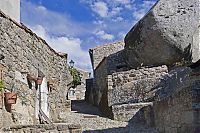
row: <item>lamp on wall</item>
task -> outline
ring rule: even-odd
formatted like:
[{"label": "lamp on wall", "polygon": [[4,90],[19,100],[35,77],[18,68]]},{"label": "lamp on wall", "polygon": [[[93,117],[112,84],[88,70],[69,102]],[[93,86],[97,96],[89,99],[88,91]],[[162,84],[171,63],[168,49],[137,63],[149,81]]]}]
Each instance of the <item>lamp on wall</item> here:
[{"label": "lamp on wall", "polygon": [[69,63],[70,67],[73,68],[75,63],[72,59]]}]

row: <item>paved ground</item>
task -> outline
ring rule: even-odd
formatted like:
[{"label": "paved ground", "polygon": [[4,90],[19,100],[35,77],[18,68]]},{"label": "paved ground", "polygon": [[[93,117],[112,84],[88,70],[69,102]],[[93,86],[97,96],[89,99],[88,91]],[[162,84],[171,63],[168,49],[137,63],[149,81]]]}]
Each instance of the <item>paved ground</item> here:
[{"label": "paved ground", "polygon": [[103,116],[99,110],[95,107],[83,101],[72,101],[72,112],[67,115],[66,117],[67,123],[70,123],[79,124],[82,126],[83,130],[84,133],[126,133],[157,133],[154,129],[150,129],[142,125],[138,125],[136,124],[134,125],[127,122],[124,122],[116,121],[103,117]]}]

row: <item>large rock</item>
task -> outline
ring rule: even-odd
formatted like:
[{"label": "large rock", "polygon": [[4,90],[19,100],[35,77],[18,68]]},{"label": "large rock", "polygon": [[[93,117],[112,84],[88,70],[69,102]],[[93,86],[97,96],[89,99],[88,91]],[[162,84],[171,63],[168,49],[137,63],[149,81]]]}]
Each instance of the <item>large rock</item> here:
[{"label": "large rock", "polygon": [[199,43],[193,43],[193,39],[199,41],[199,30],[197,30],[199,25],[199,0],[159,0],[155,5],[131,30],[125,37],[125,42],[126,60],[129,65],[134,68],[142,65],[147,66],[167,65],[171,65],[175,63],[175,62],[179,62],[183,60],[194,62],[200,59],[199,54]]}]

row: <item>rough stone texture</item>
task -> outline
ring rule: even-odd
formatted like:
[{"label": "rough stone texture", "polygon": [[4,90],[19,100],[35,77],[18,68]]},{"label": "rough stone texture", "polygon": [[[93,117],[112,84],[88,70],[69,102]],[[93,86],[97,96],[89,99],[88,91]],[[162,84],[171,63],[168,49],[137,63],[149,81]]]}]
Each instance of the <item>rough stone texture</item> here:
[{"label": "rough stone texture", "polygon": [[154,107],[155,123],[156,127],[160,132],[164,132],[169,133],[167,132],[174,133],[180,132],[183,133],[196,133],[192,130],[194,130],[193,124],[194,116],[192,106],[192,94],[190,88],[185,88],[179,92],[174,94],[170,97],[163,100],[162,101],[154,102]]},{"label": "rough stone texture", "polygon": [[157,85],[158,91],[156,93],[156,100],[161,100],[167,97],[168,96],[172,95],[177,91],[181,89],[182,89],[182,87],[188,86],[189,83],[187,83],[192,81],[188,80],[189,77],[191,72],[192,72],[192,69],[188,67],[180,67],[178,68],[177,68],[171,71],[166,75],[163,78],[158,86]]},{"label": "rough stone texture", "polygon": [[6,128],[5,127],[2,131],[5,133],[11,133],[9,132],[16,133],[33,133],[37,132],[40,133],[38,132],[49,133],[82,133],[81,126],[79,125],[70,125],[59,124],[55,125],[17,125]]},{"label": "rough stone texture", "polygon": [[188,1],[184,0],[159,0],[155,6],[149,11],[147,15],[138,22],[130,31],[126,36],[125,41],[126,60],[129,66],[135,68],[141,66],[152,66],[167,65],[171,65],[177,62],[184,60],[192,61],[192,56],[194,62],[200,59],[199,56],[199,43],[193,43],[193,36],[199,25],[199,18],[200,16],[199,11],[200,7],[199,0],[192,0]]},{"label": "rough stone texture", "polygon": [[[106,100],[107,98],[106,92],[107,88],[107,75],[122,69],[124,69],[124,54],[123,50],[122,50],[124,46],[124,42],[122,41],[118,41],[120,42],[115,42],[110,44],[96,47],[97,48],[90,49],[90,51],[89,51],[93,67],[94,73],[93,88],[90,94],[90,99],[92,99],[91,103],[92,103],[98,106],[106,106],[108,100]],[[105,112],[109,112],[110,110],[111,109],[107,110],[107,109],[103,111]],[[103,101],[101,101],[101,99],[106,99]],[[90,86],[92,85],[87,85]]]},{"label": "rough stone texture", "polygon": [[138,112],[141,112],[141,109],[148,106],[152,106],[154,104],[152,103],[134,103],[130,104],[126,104],[114,105],[112,106],[113,118],[114,120],[123,121],[134,121],[134,120],[138,123],[144,123],[143,121],[147,119],[148,118],[142,118],[144,119],[138,118],[136,118],[138,114]]},{"label": "rough stone texture", "polygon": [[35,103],[35,92],[34,94],[35,82],[28,82],[26,77],[28,72],[33,78],[37,78],[38,74],[38,70],[42,72],[47,80],[53,80],[54,83],[49,92],[50,119],[54,121],[58,119],[56,115],[62,112],[64,107],[64,112],[68,112],[70,109],[70,102],[66,100],[67,89],[67,84],[72,81],[72,79],[69,73],[68,68],[66,64],[66,55],[60,54],[56,52],[51,48],[49,47],[47,43],[27,28],[13,21],[2,13],[0,13],[0,53],[4,55],[5,59],[1,62],[6,68],[4,79],[7,88],[9,88],[11,83],[15,83],[16,91],[18,93],[18,97],[17,104],[13,105],[11,113],[14,117],[13,121],[18,124],[31,124],[33,123]]},{"label": "rough stone texture", "polygon": [[[159,90],[156,94],[156,97],[151,106],[147,106],[140,108],[142,103],[132,104],[126,104],[116,105],[112,106],[114,115],[118,120],[124,120],[129,119],[129,122],[134,123],[138,123],[145,124],[149,126],[152,126],[157,128],[159,132],[164,133],[196,133],[200,132],[200,126],[199,128],[200,120],[200,91],[200,80],[199,82],[200,75],[200,71],[195,69],[191,69],[187,67],[180,67],[182,68],[177,68],[172,71],[164,77],[158,86]],[[130,111],[132,113],[132,119]]]},{"label": "rough stone texture", "polygon": [[[102,95],[105,95],[107,88],[108,85],[107,80],[107,74],[108,76],[107,69],[107,61],[105,57],[104,59],[98,67],[96,68],[95,73],[95,79],[96,83],[95,90],[98,95],[97,96],[97,106],[98,106],[102,98],[103,97],[103,100],[104,98],[106,102],[107,101],[107,97],[102,96]],[[106,103],[101,103],[102,105],[106,105]]]},{"label": "rough stone texture", "polygon": [[193,70],[189,68],[185,67],[175,69],[168,74],[169,75],[165,77],[161,83],[160,88],[156,95],[156,100],[154,103],[153,107],[155,119],[155,125],[157,129],[161,132],[166,132],[175,133],[179,132],[184,133],[196,133],[200,132],[199,123],[200,125],[200,119],[199,115],[200,109],[199,90],[200,86],[199,75],[200,75],[199,70]]},{"label": "rough stone texture", "polygon": [[124,54],[125,56],[124,50],[120,50],[122,51],[119,51],[115,53],[111,54],[106,58],[107,62],[107,73],[110,74],[111,74],[115,72],[125,71],[129,70],[128,66],[125,61],[125,57]]},{"label": "rough stone texture", "polygon": [[109,90],[108,88],[108,105],[111,106],[115,104],[123,103],[134,102],[148,101],[149,99],[151,102],[154,97],[156,92],[155,88],[160,82],[163,76],[167,75],[168,71],[168,68],[165,66],[161,66],[159,67],[145,68],[137,69],[139,70],[134,69],[127,71],[120,72],[114,73],[111,75],[113,76],[108,79]]},{"label": "rough stone texture", "polygon": [[12,116],[13,115],[8,112],[4,110],[0,109],[0,130],[2,127],[6,127],[5,126],[14,124],[12,117]]},{"label": "rough stone texture", "polygon": [[89,50],[91,60],[93,68],[94,71],[96,68],[103,59],[109,55],[117,52],[123,49],[124,47],[124,42],[122,41],[117,41],[119,42],[115,42],[110,44],[99,46],[98,46],[95,48]]},{"label": "rough stone texture", "polygon": [[13,19],[18,22],[20,22],[20,0],[13,0],[15,1],[11,0],[1,0],[0,3],[0,10],[7,14],[9,16]]},{"label": "rough stone texture", "polygon": [[168,68],[165,66],[149,68],[134,69],[127,71],[113,73],[112,75],[108,75],[108,72],[109,68],[107,67],[109,63],[107,59],[105,58],[97,68],[96,67],[95,74],[95,79],[96,83],[95,90],[95,98],[93,103],[98,102],[95,105],[99,106],[100,110],[105,113],[108,117],[113,118],[111,107],[112,106],[116,104],[131,103],[135,102],[148,101],[153,101],[153,99],[155,95],[156,90],[153,89],[160,83],[162,77],[168,73]]}]

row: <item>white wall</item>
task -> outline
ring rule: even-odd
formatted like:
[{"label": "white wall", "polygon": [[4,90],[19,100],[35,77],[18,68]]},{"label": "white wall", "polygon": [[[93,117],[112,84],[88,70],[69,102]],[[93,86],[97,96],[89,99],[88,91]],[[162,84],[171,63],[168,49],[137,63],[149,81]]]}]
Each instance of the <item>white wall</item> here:
[{"label": "white wall", "polygon": [[0,0],[0,10],[2,11],[13,19],[18,22],[20,22],[20,0]]}]

